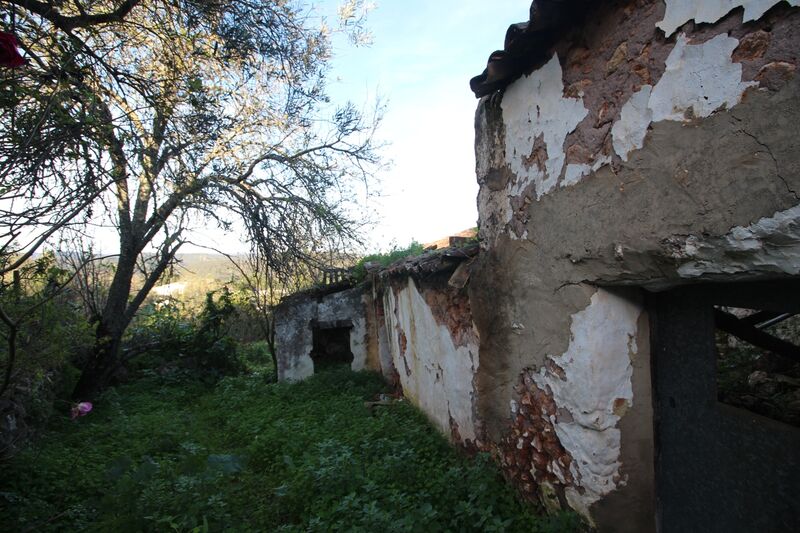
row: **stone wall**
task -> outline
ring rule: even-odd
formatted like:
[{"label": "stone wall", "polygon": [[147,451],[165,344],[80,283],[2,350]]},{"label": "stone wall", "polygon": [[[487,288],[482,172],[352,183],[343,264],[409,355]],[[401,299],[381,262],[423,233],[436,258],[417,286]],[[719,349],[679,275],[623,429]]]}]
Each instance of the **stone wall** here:
[{"label": "stone wall", "polygon": [[584,18],[554,41],[546,57],[503,90],[481,98],[476,115],[476,146],[480,232],[483,249],[469,282],[470,303],[481,342],[476,379],[477,415],[489,441],[497,443],[505,470],[523,491],[556,507],[567,505],[608,531],[650,531],[654,529],[653,434],[648,317],[645,304],[646,292],[698,281],[756,279],[798,275],[800,260],[800,141],[798,137],[800,83],[795,75],[800,51],[800,12],[795,1],[622,1],[585,3]]}]

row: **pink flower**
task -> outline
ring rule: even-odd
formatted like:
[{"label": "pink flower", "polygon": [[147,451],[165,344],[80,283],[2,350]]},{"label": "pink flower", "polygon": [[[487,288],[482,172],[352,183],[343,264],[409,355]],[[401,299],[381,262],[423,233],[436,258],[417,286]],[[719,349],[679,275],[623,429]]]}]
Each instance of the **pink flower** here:
[{"label": "pink flower", "polygon": [[84,416],[92,410],[93,406],[91,402],[81,402],[71,407],[71,418],[73,419]]},{"label": "pink flower", "polygon": [[17,48],[18,44],[15,36],[9,33],[0,31],[0,66],[14,68],[22,66],[26,64],[27,60],[20,55]]}]

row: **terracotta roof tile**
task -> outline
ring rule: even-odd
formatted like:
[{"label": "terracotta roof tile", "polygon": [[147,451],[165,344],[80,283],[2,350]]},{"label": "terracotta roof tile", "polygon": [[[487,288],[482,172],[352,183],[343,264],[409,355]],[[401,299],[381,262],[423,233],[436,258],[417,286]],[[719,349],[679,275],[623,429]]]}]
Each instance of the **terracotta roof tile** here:
[{"label": "terracotta roof tile", "polygon": [[473,77],[470,81],[470,88],[478,98],[485,96],[505,87],[529,70],[549,59],[550,48],[562,34],[581,20],[589,4],[599,4],[598,0],[534,0],[531,5],[529,21],[510,25],[506,33],[504,49],[493,52],[489,57],[487,67],[480,76]]}]

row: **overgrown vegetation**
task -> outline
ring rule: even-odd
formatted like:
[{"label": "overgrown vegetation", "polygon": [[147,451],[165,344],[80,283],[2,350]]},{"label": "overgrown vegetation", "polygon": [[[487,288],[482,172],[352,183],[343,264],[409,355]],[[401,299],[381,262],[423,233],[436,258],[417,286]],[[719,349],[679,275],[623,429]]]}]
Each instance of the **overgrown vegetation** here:
[{"label": "overgrown vegetation", "polygon": [[242,368],[237,357],[237,343],[228,333],[231,323],[235,320],[237,311],[229,291],[224,287],[219,291],[207,293],[203,307],[195,313],[187,312],[179,301],[169,300],[150,303],[140,314],[130,332],[129,347],[129,357],[137,356],[137,351],[147,351],[134,364],[138,368],[165,370],[180,368],[191,372],[197,378],[214,380],[223,375],[237,374]]},{"label": "overgrown vegetation", "polygon": [[367,255],[358,261],[352,270],[352,276],[355,280],[360,281],[366,278],[368,264],[373,264],[382,267],[386,267],[401,259],[423,253],[424,249],[423,245],[414,240],[407,246],[402,248],[395,245],[386,253],[378,253]]},{"label": "overgrown vegetation", "polygon": [[400,401],[371,412],[363,403],[385,390],[380,376],[341,369],[324,372],[296,385],[266,383],[264,375],[225,377],[213,387],[182,379],[176,372],[153,375],[105,392],[89,416],[72,421],[61,417],[37,443],[5,466],[0,488],[0,528],[4,531],[301,531],[575,531],[579,525],[573,514],[543,519],[517,500],[486,456],[473,460],[459,456],[413,406]]},{"label": "overgrown vegetation", "polygon": [[[85,293],[73,282],[65,284],[70,278],[70,271],[61,267],[51,253],[25,263],[15,276],[6,276],[0,286],[0,302],[7,317],[14,317],[14,328],[0,327],[0,408],[0,459],[14,454],[36,430],[44,426],[51,417],[68,411],[71,393],[94,340],[92,323],[85,307]],[[232,292],[223,286],[199,300],[151,299],[141,308],[124,339],[122,353],[123,364],[113,378],[115,382],[126,382],[139,376],[172,374],[213,384],[223,376],[256,371],[273,373],[274,363],[266,341],[256,342],[259,317],[253,316],[242,292]]]},{"label": "overgrown vegetation", "polygon": [[258,248],[269,268],[291,274],[297,264],[312,263],[324,252],[344,249],[356,240],[365,213],[357,201],[366,197],[381,162],[375,131],[380,121],[381,105],[366,114],[351,102],[333,102],[325,92],[334,36],[349,37],[353,45],[368,41],[364,21],[369,6],[361,0],[346,0],[338,11],[338,24],[320,19],[306,2],[291,0],[271,1],[128,0],[120,3],[89,0],[27,2],[19,0],[3,3],[0,18],[4,49],[17,60],[0,67],[0,175],[4,176],[0,194],[0,275],[13,271],[66,230],[100,226],[115,229],[118,247],[108,286],[92,320],[95,340],[73,391],[74,398],[93,398],[112,382],[123,365],[122,350],[128,327],[150,292],[175,262],[176,255],[200,223],[229,230],[239,222],[250,248]]},{"label": "overgrown vegetation", "polygon": [[80,302],[71,291],[63,289],[70,273],[59,267],[51,253],[27,262],[10,274],[0,277],[0,387],[0,459],[15,452],[34,428],[42,424],[50,415],[55,405],[68,405],[58,399],[69,396],[77,370],[72,364],[90,347],[93,340],[91,328],[84,315]]}]

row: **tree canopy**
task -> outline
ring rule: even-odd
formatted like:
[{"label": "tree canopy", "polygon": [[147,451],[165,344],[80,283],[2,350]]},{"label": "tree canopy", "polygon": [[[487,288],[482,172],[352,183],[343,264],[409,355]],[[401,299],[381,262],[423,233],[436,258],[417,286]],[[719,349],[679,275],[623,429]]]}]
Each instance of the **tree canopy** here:
[{"label": "tree canopy", "polygon": [[[314,246],[353,238],[359,222],[347,207],[359,182],[368,181],[379,162],[374,139],[377,113],[366,117],[351,103],[333,109],[324,90],[333,33],[345,31],[355,40],[363,39],[363,3],[352,0],[340,8],[340,22],[334,29],[315,22],[300,3],[287,0],[68,0],[41,1],[4,0],[3,26],[14,33],[28,63],[20,68],[0,69],[0,177],[0,220],[5,255],[19,257],[63,226],[101,220],[111,221],[119,234],[119,259],[97,327],[97,346],[76,392],[89,395],[108,380],[119,362],[119,345],[124,329],[185,240],[188,224],[201,218],[227,228],[236,217],[244,222],[248,238],[274,268],[299,259],[314,260]],[[138,265],[144,265],[145,282],[138,288],[131,284]]]}]

